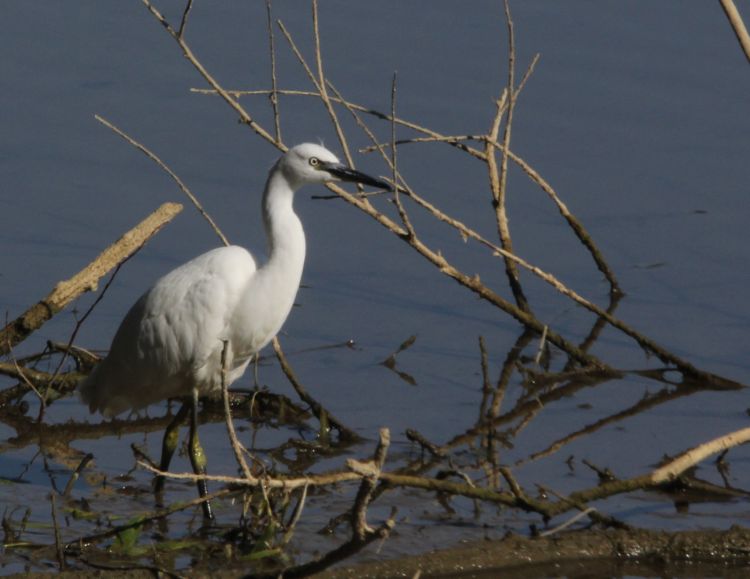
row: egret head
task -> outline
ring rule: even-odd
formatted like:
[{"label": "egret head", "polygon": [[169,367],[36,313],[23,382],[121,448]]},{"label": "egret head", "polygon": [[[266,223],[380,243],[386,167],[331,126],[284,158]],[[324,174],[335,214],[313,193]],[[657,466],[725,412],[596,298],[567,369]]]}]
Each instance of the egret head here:
[{"label": "egret head", "polygon": [[338,180],[352,182],[356,182],[380,188],[390,189],[390,185],[381,179],[375,178],[350,168],[346,165],[341,163],[335,155],[324,147],[313,143],[303,143],[292,148],[280,159],[279,166],[289,181],[299,186],[309,183],[321,183]]}]

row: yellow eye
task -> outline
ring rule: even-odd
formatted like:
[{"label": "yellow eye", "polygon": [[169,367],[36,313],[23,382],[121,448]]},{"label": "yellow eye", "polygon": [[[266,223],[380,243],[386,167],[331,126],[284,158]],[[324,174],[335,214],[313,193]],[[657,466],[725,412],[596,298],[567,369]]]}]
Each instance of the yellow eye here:
[{"label": "yellow eye", "polygon": [[312,157],[309,159],[309,163],[312,167],[316,167],[317,168],[320,162],[318,158],[314,157]]}]

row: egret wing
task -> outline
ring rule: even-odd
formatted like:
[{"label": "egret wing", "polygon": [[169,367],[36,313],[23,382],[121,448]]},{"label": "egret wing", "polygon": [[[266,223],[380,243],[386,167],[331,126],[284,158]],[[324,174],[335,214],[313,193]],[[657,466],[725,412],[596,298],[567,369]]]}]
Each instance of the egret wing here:
[{"label": "egret wing", "polygon": [[210,251],[177,268],[163,277],[135,303],[124,319],[114,338],[110,353],[81,387],[82,396],[92,409],[114,415],[130,408],[140,408],[164,398],[189,395],[191,388],[199,384],[203,392],[217,387],[220,382],[222,340],[228,339],[228,327],[240,295],[257,269],[251,254],[241,247],[231,246]]}]

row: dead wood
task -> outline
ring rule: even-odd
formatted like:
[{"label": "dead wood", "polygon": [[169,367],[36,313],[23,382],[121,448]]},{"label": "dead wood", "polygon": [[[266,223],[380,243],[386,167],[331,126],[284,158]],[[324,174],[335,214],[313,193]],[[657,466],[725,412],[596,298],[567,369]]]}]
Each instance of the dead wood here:
[{"label": "dead wood", "polygon": [[720,0],[722,7],[745,54],[749,62],[750,60],[750,35],[738,10],[733,0]]},{"label": "dead wood", "polygon": [[70,279],[59,282],[49,294],[0,331],[0,355],[8,354],[14,347],[85,292],[96,290],[99,280],[111,270],[137,252],[145,243],[182,210],[182,205],[175,203],[165,203],[100,254],[96,259]]}]

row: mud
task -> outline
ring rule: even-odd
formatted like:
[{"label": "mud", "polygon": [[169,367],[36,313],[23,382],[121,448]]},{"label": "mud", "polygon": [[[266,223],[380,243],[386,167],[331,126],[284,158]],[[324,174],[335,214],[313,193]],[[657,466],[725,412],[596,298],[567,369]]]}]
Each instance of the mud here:
[{"label": "mud", "polygon": [[422,577],[502,577],[506,579],[560,576],[575,577],[630,576],[714,577],[718,575],[726,578],[747,577],[750,564],[750,529],[735,526],[726,531],[694,531],[673,533],[647,530],[568,531],[548,538],[532,538],[510,535],[499,541],[484,541],[413,557],[354,566],[330,571],[320,576],[328,579],[412,577],[419,571]]},{"label": "mud", "polygon": [[[725,531],[690,531],[670,533],[661,531],[639,530],[571,531],[544,538],[530,538],[511,534],[498,541],[482,541],[411,557],[367,563],[329,570],[315,576],[327,579],[386,579],[407,577],[464,578],[502,577],[506,579],[539,578],[555,576],[576,577],[630,576],[637,577],[663,576],[696,578],[721,576],[727,579],[747,577],[750,566],[750,529],[735,526]],[[75,567],[62,572],[19,574],[15,577],[98,577],[114,575],[130,578],[152,577],[160,571],[154,567],[119,565],[103,565],[97,569],[87,569],[79,560]],[[210,571],[196,567],[171,576],[236,578],[245,576],[243,568],[226,562],[223,571],[216,572],[217,561],[212,561]]]}]

